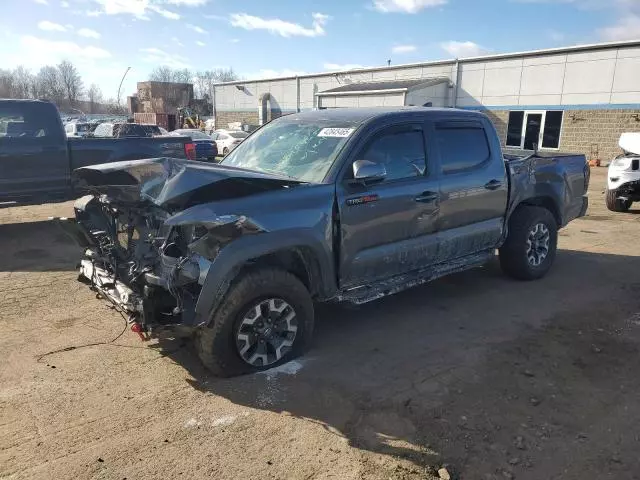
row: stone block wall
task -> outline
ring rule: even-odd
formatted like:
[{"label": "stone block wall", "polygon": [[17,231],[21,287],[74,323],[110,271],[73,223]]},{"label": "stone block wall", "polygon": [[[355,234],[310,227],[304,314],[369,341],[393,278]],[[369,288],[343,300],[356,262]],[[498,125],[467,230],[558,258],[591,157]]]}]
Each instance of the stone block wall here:
[{"label": "stone block wall", "polygon": [[216,120],[215,122],[216,128],[224,129],[228,128],[228,123],[238,122],[245,123],[251,125],[258,125],[259,121],[257,109],[253,112],[222,111],[216,111]]},{"label": "stone block wall", "polygon": [[[230,111],[216,110],[216,128],[220,128],[224,129],[228,128],[228,124],[234,122],[240,122],[252,125],[259,125],[259,117],[257,109],[254,111],[247,111],[243,112],[235,111]],[[267,117],[267,121],[270,121],[281,116],[288,115],[295,112],[287,111],[283,111],[274,107],[273,109],[269,110]]]},{"label": "stone block wall", "polygon": [[[640,132],[640,109],[636,110],[568,110],[564,111],[560,142],[559,151],[569,153],[583,153],[588,160],[600,160],[606,163],[622,152],[617,143],[622,132]],[[495,125],[503,148],[505,143],[509,111],[484,111]]]},{"label": "stone block wall", "polygon": [[618,145],[620,134],[626,132],[640,132],[640,110],[567,110],[564,114],[559,150],[567,152],[585,153],[588,160],[596,160],[609,161],[622,152]]}]

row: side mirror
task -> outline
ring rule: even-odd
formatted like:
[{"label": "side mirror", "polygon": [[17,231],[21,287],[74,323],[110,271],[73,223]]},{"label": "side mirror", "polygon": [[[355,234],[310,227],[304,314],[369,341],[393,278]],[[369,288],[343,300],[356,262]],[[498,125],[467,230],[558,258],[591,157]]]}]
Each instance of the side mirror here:
[{"label": "side mirror", "polygon": [[383,181],[387,174],[385,166],[381,164],[366,160],[358,160],[352,163],[354,183],[367,184]]}]

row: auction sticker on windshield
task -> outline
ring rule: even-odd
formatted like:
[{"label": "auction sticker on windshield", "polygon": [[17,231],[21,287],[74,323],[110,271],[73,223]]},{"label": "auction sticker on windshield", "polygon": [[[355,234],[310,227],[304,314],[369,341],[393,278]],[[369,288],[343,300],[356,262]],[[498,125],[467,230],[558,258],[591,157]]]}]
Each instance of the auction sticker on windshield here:
[{"label": "auction sticker on windshield", "polygon": [[352,134],[355,129],[353,128],[324,128],[316,135],[319,137],[336,137],[343,138],[348,137]]}]

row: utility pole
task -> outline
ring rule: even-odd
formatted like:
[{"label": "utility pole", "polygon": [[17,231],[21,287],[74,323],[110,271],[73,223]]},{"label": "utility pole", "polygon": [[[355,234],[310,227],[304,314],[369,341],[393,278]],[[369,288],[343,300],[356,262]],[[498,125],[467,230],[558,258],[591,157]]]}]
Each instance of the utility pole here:
[{"label": "utility pole", "polygon": [[120,106],[120,98],[121,88],[125,78],[129,71],[130,71],[131,67],[129,65],[126,70],[123,76],[119,85],[117,96],[117,105]]}]

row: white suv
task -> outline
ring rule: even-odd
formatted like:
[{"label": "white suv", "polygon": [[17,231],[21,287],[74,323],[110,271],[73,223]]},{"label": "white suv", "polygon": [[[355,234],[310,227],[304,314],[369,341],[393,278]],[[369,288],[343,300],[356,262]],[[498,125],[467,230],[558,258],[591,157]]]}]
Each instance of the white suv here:
[{"label": "white suv", "polygon": [[640,201],[640,133],[623,133],[620,138],[619,145],[624,153],[613,159],[608,168],[606,197],[606,205],[609,210],[617,212],[624,212],[628,210],[634,201]]}]

